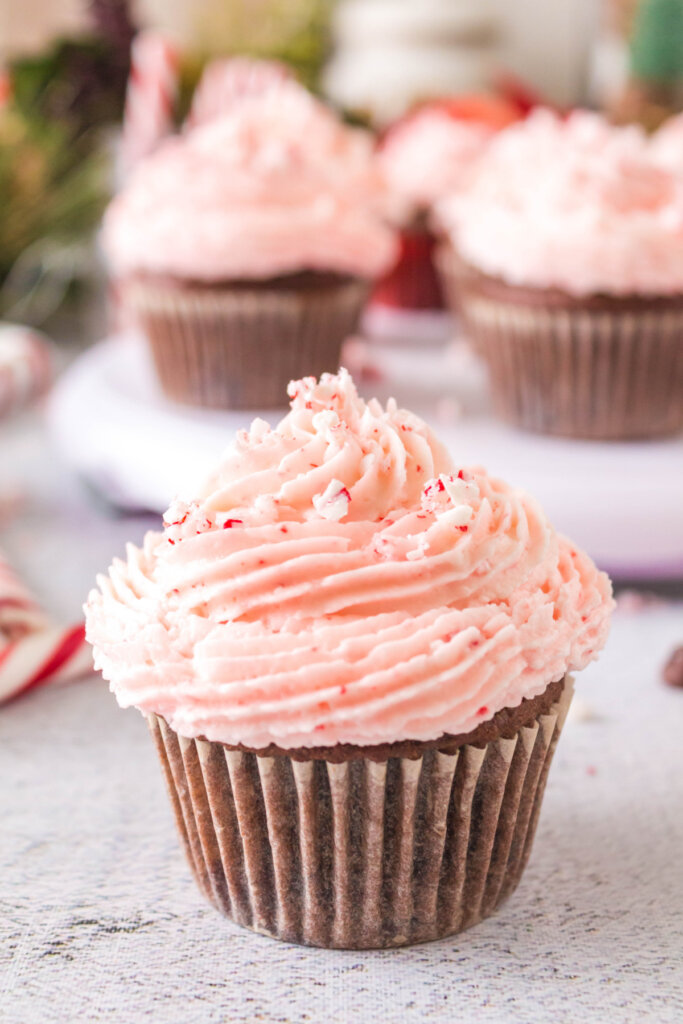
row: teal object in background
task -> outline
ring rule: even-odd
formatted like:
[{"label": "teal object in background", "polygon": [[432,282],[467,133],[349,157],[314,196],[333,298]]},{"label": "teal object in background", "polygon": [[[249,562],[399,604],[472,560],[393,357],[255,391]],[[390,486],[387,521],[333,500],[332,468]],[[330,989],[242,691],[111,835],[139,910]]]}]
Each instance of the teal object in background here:
[{"label": "teal object in background", "polygon": [[632,76],[641,81],[665,84],[672,84],[683,79],[683,0],[641,0],[635,12],[630,45],[630,62]]}]

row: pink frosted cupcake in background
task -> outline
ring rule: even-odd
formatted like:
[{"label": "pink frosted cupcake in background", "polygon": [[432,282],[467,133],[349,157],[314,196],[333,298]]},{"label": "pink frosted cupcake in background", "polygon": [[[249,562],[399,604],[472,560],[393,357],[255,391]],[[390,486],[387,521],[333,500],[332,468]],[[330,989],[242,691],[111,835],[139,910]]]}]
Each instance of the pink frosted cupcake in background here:
[{"label": "pink frosted cupcake in background", "polygon": [[471,178],[478,161],[496,131],[517,119],[519,115],[505,100],[481,96],[466,96],[424,105],[393,126],[384,137],[378,152],[378,162],[386,184],[392,218],[400,227],[400,258],[393,270],[377,284],[373,294],[374,301],[388,306],[418,310],[441,309],[444,304],[440,281],[433,262],[433,253],[436,240],[429,223],[429,212],[438,200],[463,188]]},{"label": "pink frosted cupcake in background", "polygon": [[683,177],[683,113],[667,119],[650,137],[649,144],[649,151],[652,158],[658,165],[674,174]]},{"label": "pink frosted cupcake in background", "polygon": [[381,192],[370,136],[342,124],[335,115],[294,82],[284,80],[279,88],[237,100],[225,114],[165,142],[133,172],[123,191],[112,201],[104,220],[103,244],[123,298],[148,339],[162,387],[170,398],[197,405],[234,408],[271,407],[281,402],[288,381],[306,371],[318,373],[338,367],[341,342],[354,331],[373,279],[385,272],[396,258],[396,238],[378,214]]},{"label": "pink frosted cupcake in background", "polygon": [[563,121],[548,111],[538,111],[525,122],[507,129],[491,143],[471,184],[460,194],[440,203],[438,214],[451,239],[439,254],[446,287],[464,317],[468,334],[488,366],[494,404],[500,415],[515,425],[540,432],[598,439],[646,438],[676,433],[683,425],[683,176],[672,173],[654,159],[648,139],[637,127],[614,128],[597,115],[579,111]]},{"label": "pink frosted cupcake in background", "polygon": [[341,948],[396,946],[450,935],[488,916],[515,889],[529,856],[548,771],[573,690],[569,673],[590,663],[605,642],[612,604],[610,582],[576,546],[556,533],[533,498],[476,468],[454,463],[423,421],[394,403],[363,402],[344,371],[291,385],[291,411],[274,430],[260,419],[244,430],[206,485],[168,509],[163,526],[113,564],[89,597],[85,618],[96,661],[122,706],[136,706],[147,716],[166,777],[182,841],[199,886],[211,903],[237,923],[290,941]]}]

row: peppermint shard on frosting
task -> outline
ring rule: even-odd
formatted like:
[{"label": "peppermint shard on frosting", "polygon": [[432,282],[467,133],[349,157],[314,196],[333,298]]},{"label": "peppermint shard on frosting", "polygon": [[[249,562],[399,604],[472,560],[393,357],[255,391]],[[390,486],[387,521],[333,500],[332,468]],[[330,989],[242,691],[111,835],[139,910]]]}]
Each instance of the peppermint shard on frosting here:
[{"label": "peppermint shard on frosting", "polygon": [[594,658],[605,642],[612,603],[610,582],[574,544],[556,534],[533,499],[480,469],[453,461],[423,421],[395,404],[361,400],[347,371],[290,384],[291,411],[274,430],[260,419],[239,436],[201,492],[171,504],[161,532],[148,532],[141,549],[133,547],[100,578],[86,605],[87,631],[97,662],[121,704],[162,715],[178,733],[260,749],[272,743],[284,748],[349,743],[367,745],[408,739],[425,740],[469,731],[504,707],[513,707]]}]

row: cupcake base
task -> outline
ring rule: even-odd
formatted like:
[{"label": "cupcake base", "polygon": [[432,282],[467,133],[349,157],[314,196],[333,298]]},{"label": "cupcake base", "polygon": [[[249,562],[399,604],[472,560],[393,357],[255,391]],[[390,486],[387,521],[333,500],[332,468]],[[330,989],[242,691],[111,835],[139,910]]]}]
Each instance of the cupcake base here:
[{"label": "cupcake base", "polygon": [[490,915],[517,886],[531,849],[548,771],[572,695],[572,681],[568,678],[467,735],[428,743],[409,743],[372,748],[353,747],[312,750],[253,752],[203,740],[179,737],[159,715],[149,717],[187,857],[201,891],[214,906],[238,924],[287,941],[329,948],[384,948],[431,940],[457,933]]},{"label": "cupcake base", "polygon": [[281,407],[289,380],[338,370],[342,342],[355,331],[369,291],[369,283],[358,279],[314,272],[305,272],[263,282],[238,282],[208,285],[160,277],[137,276],[122,283],[122,297],[148,340],[163,393],[177,402],[207,407],[238,409]]},{"label": "cupcake base", "polygon": [[575,297],[558,290],[514,286],[465,266],[450,246],[439,249],[438,262],[450,304],[458,308],[470,340],[487,365],[494,409],[502,418],[519,427],[542,433],[601,440],[641,439],[672,435],[683,429],[683,295],[658,297],[593,295]]}]

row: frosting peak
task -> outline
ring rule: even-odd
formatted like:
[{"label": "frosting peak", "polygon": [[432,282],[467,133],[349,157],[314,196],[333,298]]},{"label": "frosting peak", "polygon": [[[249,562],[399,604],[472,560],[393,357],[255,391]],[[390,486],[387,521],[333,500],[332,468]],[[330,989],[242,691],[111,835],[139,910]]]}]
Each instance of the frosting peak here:
[{"label": "frosting peak", "polygon": [[164,532],[148,534],[141,550],[130,547],[125,561],[117,560],[89,598],[85,615],[97,662],[121,703],[162,714],[179,733],[260,748],[272,743],[287,747],[425,739],[468,731],[503,707],[513,706],[590,660],[604,643],[611,602],[609,580],[571,543],[557,536],[534,500],[477,468],[453,463],[422,420],[391,402],[362,401],[346,371],[292,384],[290,412],[274,430],[258,419],[238,437],[215,474],[191,501],[175,501],[164,517]]},{"label": "frosting peak", "polygon": [[[389,401],[385,410],[377,400],[366,402],[360,398],[348,371],[341,369],[337,375],[323,374],[319,382],[313,377],[290,383],[291,411],[273,431],[263,420],[255,419],[249,431],[240,431],[218,470],[196,497],[196,514],[206,517],[227,516],[248,527],[272,523],[306,523],[312,521],[354,523],[377,520],[418,507],[427,481],[450,468],[450,458],[423,421]],[[175,504],[170,514],[175,518]]]}]

